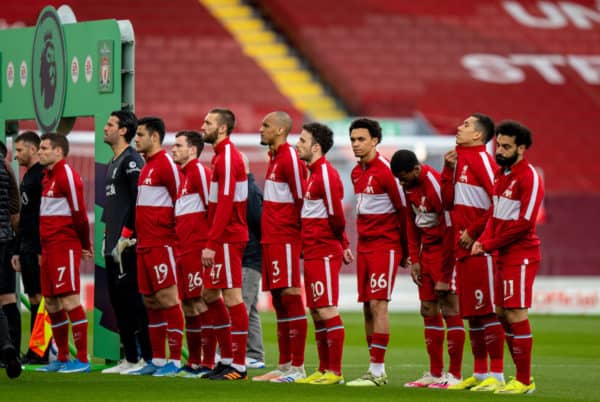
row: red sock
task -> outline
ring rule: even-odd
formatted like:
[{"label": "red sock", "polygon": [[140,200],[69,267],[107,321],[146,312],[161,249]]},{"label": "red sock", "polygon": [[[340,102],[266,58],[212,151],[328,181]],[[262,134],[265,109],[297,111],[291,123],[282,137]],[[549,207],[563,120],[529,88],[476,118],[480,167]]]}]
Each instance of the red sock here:
[{"label": "red sock", "polygon": [[69,318],[71,322],[74,343],[77,350],[77,359],[84,363],[88,363],[87,350],[87,336],[88,322],[83,307],[80,305],[68,312]]},{"label": "red sock", "polygon": [[481,321],[483,324],[485,341],[488,354],[490,358],[490,371],[493,373],[503,373],[504,345],[504,330],[496,315],[488,315],[490,316],[481,317]]},{"label": "red sock", "polygon": [[517,380],[524,384],[529,385],[530,383],[531,369],[531,360],[533,341],[529,319],[524,319],[526,320],[511,324],[513,336],[513,357],[516,367],[516,376]]},{"label": "red sock", "polygon": [[183,313],[180,304],[164,309],[164,315],[167,321],[167,334],[169,349],[169,359],[174,360],[181,361],[183,337],[184,321]]},{"label": "red sock", "polygon": [[504,330],[506,344],[507,344],[509,351],[514,361],[513,348],[513,335],[511,326],[506,319],[507,318],[500,318],[499,316],[499,320]]},{"label": "red sock", "polygon": [[384,363],[385,355],[389,341],[389,334],[377,333],[372,333],[372,342],[370,350],[370,363]]},{"label": "red sock", "polygon": [[69,325],[69,321],[66,313],[63,309],[59,311],[54,313],[49,313],[51,324],[53,336],[57,346],[58,352],[57,359],[62,362],[65,362],[69,360],[68,333]]},{"label": "red sock", "polygon": [[314,321],[315,329],[315,337],[319,360],[319,371],[324,372],[329,369],[329,355],[327,337],[327,330],[324,321]]},{"label": "red sock", "polygon": [[326,321],[325,322],[327,341],[329,369],[339,376],[341,375],[341,368],[345,331],[341,317],[338,315]]},{"label": "red sock", "polygon": [[147,309],[148,319],[148,327],[152,350],[153,359],[165,359],[166,357],[165,343],[167,328],[167,322],[164,316],[164,309]]},{"label": "red sock", "polygon": [[277,320],[277,336],[279,355],[279,365],[291,363],[292,357],[289,335],[289,324],[288,315],[282,302],[281,301],[281,296],[277,296],[273,295],[273,305],[275,309]]},{"label": "red sock", "polygon": [[483,327],[481,325],[478,317],[469,318],[469,336],[471,344],[471,348],[474,360],[474,367],[473,372],[477,374],[483,374],[488,373],[487,354],[487,350],[485,340]]},{"label": "red sock", "polygon": [[[202,355],[202,366],[213,369],[215,363],[215,356],[217,340],[213,328],[213,320],[210,309],[205,312],[200,314],[202,323],[201,341]],[[215,303],[224,302],[220,299]]]},{"label": "red sock", "polygon": [[449,367],[448,371],[456,378],[462,378],[462,366],[463,354],[465,339],[465,333],[463,321],[458,315],[450,316],[444,317],[446,322],[447,332],[447,340],[449,360]]},{"label": "red sock", "polygon": [[248,315],[244,303],[240,303],[234,306],[228,308],[231,318],[231,336],[232,342],[233,362],[235,364],[245,366],[246,351],[248,332]]},{"label": "red sock", "polygon": [[220,349],[222,359],[232,359],[233,356],[232,351],[231,322],[229,311],[223,302],[214,302],[216,303],[207,304],[208,308],[213,310],[211,314],[213,318],[213,329]]},{"label": "red sock", "polygon": [[430,361],[430,372],[433,377],[441,377],[443,369],[443,359],[444,333],[444,327],[441,314],[438,314],[433,317],[424,317],[424,323],[425,327],[424,332],[426,347]]},{"label": "red sock", "polygon": [[185,318],[186,336],[189,353],[188,361],[188,365],[201,365],[202,347],[202,322],[201,315],[186,316]]},{"label": "red sock", "polygon": [[373,336],[371,335],[366,335],[366,340],[368,347],[369,351],[371,349],[372,341]]},{"label": "red sock", "polygon": [[289,335],[290,348],[292,356],[292,366],[299,367],[304,365],[304,357],[307,333],[307,321],[305,308],[300,295],[286,295],[282,297],[282,302],[287,312],[289,319]]}]

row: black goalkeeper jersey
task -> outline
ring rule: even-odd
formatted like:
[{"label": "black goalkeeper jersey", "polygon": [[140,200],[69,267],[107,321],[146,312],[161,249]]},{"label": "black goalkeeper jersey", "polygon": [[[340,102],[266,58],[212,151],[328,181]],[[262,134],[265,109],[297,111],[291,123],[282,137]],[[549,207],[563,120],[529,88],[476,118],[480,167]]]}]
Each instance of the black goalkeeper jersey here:
[{"label": "black goalkeeper jersey", "polygon": [[19,187],[21,196],[21,207],[17,240],[18,244],[17,252],[23,252],[41,254],[41,250],[39,226],[40,206],[41,200],[43,172],[44,168],[40,163],[36,163],[30,168],[25,173]]},{"label": "black goalkeeper jersey", "polygon": [[115,246],[120,236],[123,227],[125,226],[132,231],[135,231],[135,209],[137,193],[138,178],[142,167],[144,163],[142,158],[130,145],[115,159],[111,160],[108,166],[105,181],[106,204],[102,216],[102,221],[106,224],[105,251],[105,255],[109,255]]}]

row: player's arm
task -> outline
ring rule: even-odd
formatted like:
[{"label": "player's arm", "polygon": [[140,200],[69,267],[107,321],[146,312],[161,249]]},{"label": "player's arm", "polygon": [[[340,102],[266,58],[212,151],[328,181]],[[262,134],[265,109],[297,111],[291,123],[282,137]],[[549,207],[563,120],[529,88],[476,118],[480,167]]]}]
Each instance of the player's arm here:
[{"label": "player's arm", "polygon": [[291,193],[297,208],[298,214],[299,219],[303,203],[303,198],[306,187],[307,166],[299,160],[296,150],[290,147],[291,157],[287,160],[291,162],[285,165],[286,175]]},{"label": "player's arm", "polygon": [[[219,159],[217,164],[213,173],[213,179],[216,175],[218,186],[218,195],[215,212],[212,222],[210,222],[210,228],[206,248],[214,251],[220,243],[220,240],[233,212],[236,180],[235,179],[235,171],[231,162],[231,158],[224,157]],[[226,177],[226,172],[229,172],[229,177]],[[230,163],[227,168],[226,163]]]},{"label": "player's arm", "polygon": [[127,189],[130,196],[129,200],[128,212],[125,218],[121,234],[122,237],[128,238],[132,237],[135,229],[135,210],[138,191],[138,181],[142,165],[141,161],[129,156],[122,162],[121,166],[125,171],[123,172],[127,182]]},{"label": "player's arm", "polygon": [[446,153],[444,157],[444,164],[443,169],[441,175],[441,192],[443,203],[444,209],[448,210],[452,210],[454,206],[454,197],[455,175],[455,171],[457,160],[457,155],[455,150],[451,150]]},{"label": "player's arm", "polygon": [[83,251],[91,251],[91,245],[86,207],[83,195],[83,184],[80,177],[71,170],[71,174],[66,174],[66,177],[62,180],[60,182],[62,192],[65,194],[71,210],[72,219],[75,231],[79,238]]},{"label": "player's arm", "polygon": [[[470,164],[470,167],[474,172],[478,180],[480,185],[484,188],[487,195],[489,197],[490,205],[493,198],[494,174],[489,163],[491,163],[488,158],[488,164],[484,164],[482,160],[478,160],[478,162]],[[474,240],[480,237],[485,227],[488,220],[492,215],[493,211],[493,204],[487,211],[481,213],[466,229],[470,238]]]},{"label": "player's arm", "polygon": [[398,179],[394,177],[390,169],[386,179],[385,188],[397,212],[400,234],[400,245],[402,250],[403,260],[405,260],[409,255],[409,250],[406,224],[408,211],[406,197],[403,189]]},{"label": "player's arm", "polygon": [[539,210],[543,199],[544,191],[542,182],[536,172],[532,172],[521,180],[521,195],[520,200],[521,206],[518,220],[508,221],[502,226],[502,230],[498,233],[493,233],[493,235],[482,239],[481,243],[483,250],[488,252],[502,248],[518,240],[529,232],[535,226]]},{"label": "player's arm", "polygon": [[328,215],[328,222],[333,234],[340,242],[344,251],[350,246],[345,231],[346,223],[343,208],[343,185],[337,173],[329,166],[323,170],[323,185],[325,196],[324,200]]}]

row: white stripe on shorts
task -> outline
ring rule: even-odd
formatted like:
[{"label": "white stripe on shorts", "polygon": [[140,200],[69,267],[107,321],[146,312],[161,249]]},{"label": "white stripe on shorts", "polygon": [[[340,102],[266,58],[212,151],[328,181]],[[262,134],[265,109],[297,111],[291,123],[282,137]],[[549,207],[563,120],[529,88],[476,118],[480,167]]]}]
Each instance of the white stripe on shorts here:
[{"label": "white stripe on shorts", "polygon": [[285,247],[286,249],[286,264],[287,268],[288,286],[286,287],[292,287],[292,247],[290,243],[286,243]]},{"label": "white stripe on shorts", "polygon": [[390,250],[389,259],[389,264],[388,273],[387,300],[391,300],[392,286],[392,280],[394,271],[395,251],[394,249]]},{"label": "white stripe on shorts", "polygon": [[324,258],[325,266],[326,288],[328,302],[328,306],[333,306],[332,297],[332,289],[331,274],[330,259],[327,257]]},{"label": "white stripe on shorts", "polygon": [[224,260],[226,279],[226,287],[227,289],[231,289],[233,287],[232,282],[232,276],[230,259],[229,244],[227,243],[223,243]]},{"label": "white stripe on shorts", "polygon": [[74,291],[75,288],[75,270],[74,253],[73,249],[69,249],[69,273],[71,282],[71,286]]},{"label": "white stripe on shorts", "polygon": [[494,295],[495,291],[494,286],[493,262],[492,256],[488,254],[486,254],[487,267],[488,273],[488,281],[490,298],[491,300],[489,305],[494,306]]}]

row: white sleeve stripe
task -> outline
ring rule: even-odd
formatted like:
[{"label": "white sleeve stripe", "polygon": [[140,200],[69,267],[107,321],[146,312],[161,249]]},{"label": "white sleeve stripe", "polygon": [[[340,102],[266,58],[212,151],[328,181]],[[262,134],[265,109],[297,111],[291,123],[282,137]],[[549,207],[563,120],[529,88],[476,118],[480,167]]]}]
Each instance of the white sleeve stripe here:
[{"label": "white sleeve stripe", "polygon": [[301,199],[303,198],[301,182],[300,175],[300,173],[298,165],[298,161],[295,149],[291,146],[289,149],[291,157],[293,162],[294,176],[296,187],[297,195],[296,199]]},{"label": "white sleeve stripe", "polygon": [[79,208],[77,196],[73,173],[70,166],[66,164],[64,166],[66,174],[68,181],[70,193],[70,198],[71,196],[74,211],[77,212],[79,211]]},{"label": "white sleeve stripe", "polygon": [[198,163],[197,161],[197,167],[200,175],[202,188],[203,190],[202,201],[205,203],[205,207],[208,203],[208,195],[209,195],[207,179],[206,174],[204,168],[199,161]]},{"label": "white sleeve stripe", "polygon": [[494,182],[494,173],[489,161],[487,152],[480,152],[479,154],[483,161],[483,163],[485,167],[490,180],[490,183],[493,184]]},{"label": "white sleeve stripe", "polygon": [[532,171],[533,177],[533,187],[528,204],[527,211],[526,209],[525,217],[527,220],[531,220],[533,211],[538,194],[539,186],[539,178],[537,173],[535,169],[532,165],[529,165],[530,170]]},{"label": "white sleeve stripe", "polygon": [[442,202],[441,194],[441,190],[440,185],[433,174],[431,172],[427,172],[427,177],[432,185],[440,202]]},{"label": "white sleeve stripe", "polygon": [[[406,208],[407,204],[403,188],[398,179],[394,176],[394,181],[395,181],[398,193],[401,199],[402,206]],[[391,171],[391,167],[389,163],[384,157],[380,155],[378,159],[383,163],[384,163],[387,168],[390,169],[390,173]]]},{"label": "white sleeve stripe", "polygon": [[327,168],[326,164],[322,164],[322,171],[324,188],[327,200],[328,208],[328,214],[332,216],[334,215],[334,211],[332,201],[331,191]]},{"label": "white sleeve stripe", "polygon": [[173,173],[174,175],[176,187],[176,193],[180,192],[179,191],[180,185],[180,179],[178,169],[174,162],[169,154],[165,154],[170,165]]},{"label": "white sleeve stripe", "polygon": [[225,182],[223,191],[226,196],[230,194],[229,188],[231,180],[230,176],[231,174],[231,147],[228,143],[225,147]]}]

